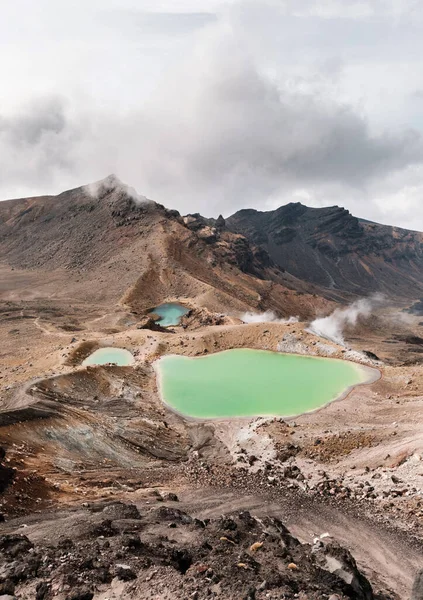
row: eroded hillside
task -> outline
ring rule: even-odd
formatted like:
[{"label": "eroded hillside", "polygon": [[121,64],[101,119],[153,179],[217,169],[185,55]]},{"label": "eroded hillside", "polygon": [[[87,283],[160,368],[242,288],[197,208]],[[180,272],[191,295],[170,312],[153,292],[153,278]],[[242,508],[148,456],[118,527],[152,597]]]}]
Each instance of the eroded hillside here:
[{"label": "eroded hillside", "polygon": [[226,220],[231,230],[246,236],[250,241],[266,250],[277,265],[298,278],[327,289],[325,295],[331,295],[335,290],[363,296],[379,291],[390,297],[418,298],[423,286],[423,234],[398,228],[381,225],[358,219],[342,208],[336,206],[328,208],[310,208],[298,203],[292,203],[266,213],[250,209],[239,211]]}]

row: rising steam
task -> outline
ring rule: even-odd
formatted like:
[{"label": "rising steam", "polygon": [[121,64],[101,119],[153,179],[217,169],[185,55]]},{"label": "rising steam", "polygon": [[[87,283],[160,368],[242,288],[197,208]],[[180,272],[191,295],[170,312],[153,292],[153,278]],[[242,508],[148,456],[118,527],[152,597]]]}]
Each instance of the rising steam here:
[{"label": "rising steam", "polygon": [[262,313],[245,312],[241,317],[242,321],[249,324],[254,323],[275,323],[286,324],[295,323],[299,321],[298,317],[294,317],[292,316],[286,319],[279,319],[273,311],[266,311]]},{"label": "rising steam", "polygon": [[341,345],[345,345],[344,334],[345,327],[354,327],[360,318],[366,318],[370,316],[375,306],[380,303],[383,299],[381,295],[375,295],[369,298],[364,298],[356,301],[344,309],[335,309],[333,313],[326,317],[317,319],[312,322],[308,330],[312,333],[325,338]]},{"label": "rising steam", "polygon": [[103,179],[85,186],[86,191],[94,198],[98,198],[109,192],[120,192],[129,197],[136,203],[144,203],[149,202],[145,196],[141,196],[135,189],[122,182],[116,175],[112,174]]}]

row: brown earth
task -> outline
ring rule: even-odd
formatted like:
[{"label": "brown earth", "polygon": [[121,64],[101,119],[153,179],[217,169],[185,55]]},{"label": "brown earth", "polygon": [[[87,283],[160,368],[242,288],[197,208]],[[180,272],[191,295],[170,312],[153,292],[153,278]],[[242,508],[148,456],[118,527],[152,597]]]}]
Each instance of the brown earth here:
[{"label": "brown earth", "polygon": [[[118,597],[185,598],[209,588],[216,597],[234,598],[228,568],[241,569],[241,593],[265,597],[262,577],[252,577],[249,567],[233,567],[235,549],[218,544],[212,570],[221,573],[220,582],[194,583],[176,568],[167,550],[172,541],[166,519],[157,529],[148,510],[162,504],[156,493],[177,492],[181,509],[202,520],[247,510],[257,517],[278,517],[304,543],[313,544],[313,537],[327,532],[355,555],[359,568],[384,597],[407,598],[421,561],[421,542],[423,535],[423,436],[423,377],[418,317],[406,316],[395,305],[382,308],[347,335],[349,349],[307,333],[307,321],[331,311],[334,305],[315,288],[276,268],[272,260],[237,234],[197,216],[186,219],[153,203],[135,204],[115,181],[102,182],[95,198],[82,188],[54,198],[29,199],[0,203],[0,331],[2,342],[0,369],[0,447],[7,451],[0,464],[9,474],[5,491],[0,495],[1,533],[26,535],[36,546],[35,555],[47,554],[55,564],[50,578],[45,573],[15,583],[17,597],[34,597],[34,585],[47,580],[65,598],[69,593],[68,585],[85,585],[89,570],[82,566],[77,583],[63,581],[56,570],[64,555],[50,531],[92,518],[82,502],[122,501],[136,503],[149,526],[139,540],[167,547],[157,564],[144,565],[143,553],[134,557],[135,580],[126,582],[113,571],[116,561],[128,562],[132,551],[115,554],[122,545],[121,530],[107,553],[111,582],[99,583],[94,598]],[[383,377],[373,385],[355,388],[347,397],[316,412],[285,421],[278,419],[240,419],[210,422],[188,421],[170,411],[160,400],[152,362],[165,353],[199,356],[236,346],[330,356],[365,362],[380,369]],[[265,592],[273,594],[303,593],[304,598],[352,597],[340,588],[310,588],[318,583],[309,566],[310,549],[301,549],[307,577],[289,571],[286,561],[275,566],[273,549],[260,569],[280,569],[282,584]],[[162,331],[144,330],[146,312],[164,301],[180,301],[191,310],[181,325]],[[134,367],[81,367],[82,360],[96,348],[111,345],[129,349],[137,359]],[[273,310],[279,317],[300,316],[301,322],[243,324],[239,317],[246,311]],[[185,526],[177,529],[181,551],[191,543],[210,543],[209,532]],[[88,547],[96,562],[104,541],[85,532],[72,551],[78,558]],[[284,580],[298,576],[303,588],[283,588]],[[242,530],[243,547],[258,541]],[[382,359],[378,363],[360,353],[365,350]]]}]

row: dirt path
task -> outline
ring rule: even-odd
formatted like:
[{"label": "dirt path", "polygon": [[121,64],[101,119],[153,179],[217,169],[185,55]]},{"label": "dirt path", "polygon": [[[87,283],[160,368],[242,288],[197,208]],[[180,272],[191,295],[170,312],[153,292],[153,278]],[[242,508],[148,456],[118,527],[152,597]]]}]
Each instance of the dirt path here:
[{"label": "dirt path", "polygon": [[67,338],[71,337],[69,333],[64,333],[57,331],[52,331],[40,323],[40,317],[37,317],[33,322],[36,327],[45,334],[48,335]]}]

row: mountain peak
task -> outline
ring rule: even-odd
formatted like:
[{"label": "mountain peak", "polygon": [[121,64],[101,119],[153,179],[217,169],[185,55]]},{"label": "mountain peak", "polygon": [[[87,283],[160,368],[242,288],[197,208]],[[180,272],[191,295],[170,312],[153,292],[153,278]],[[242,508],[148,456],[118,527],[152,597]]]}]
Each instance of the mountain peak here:
[{"label": "mountain peak", "polygon": [[98,181],[97,184],[113,187],[113,188],[120,187],[126,185],[113,173]]},{"label": "mountain peak", "polygon": [[122,193],[129,197],[134,201],[140,203],[148,202],[148,199],[144,196],[140,195],[134,188],[121,181],[115,174],[111,174],[102,179],[84,187],[92,197],[99,198],[99,199],[112,192]]}]

